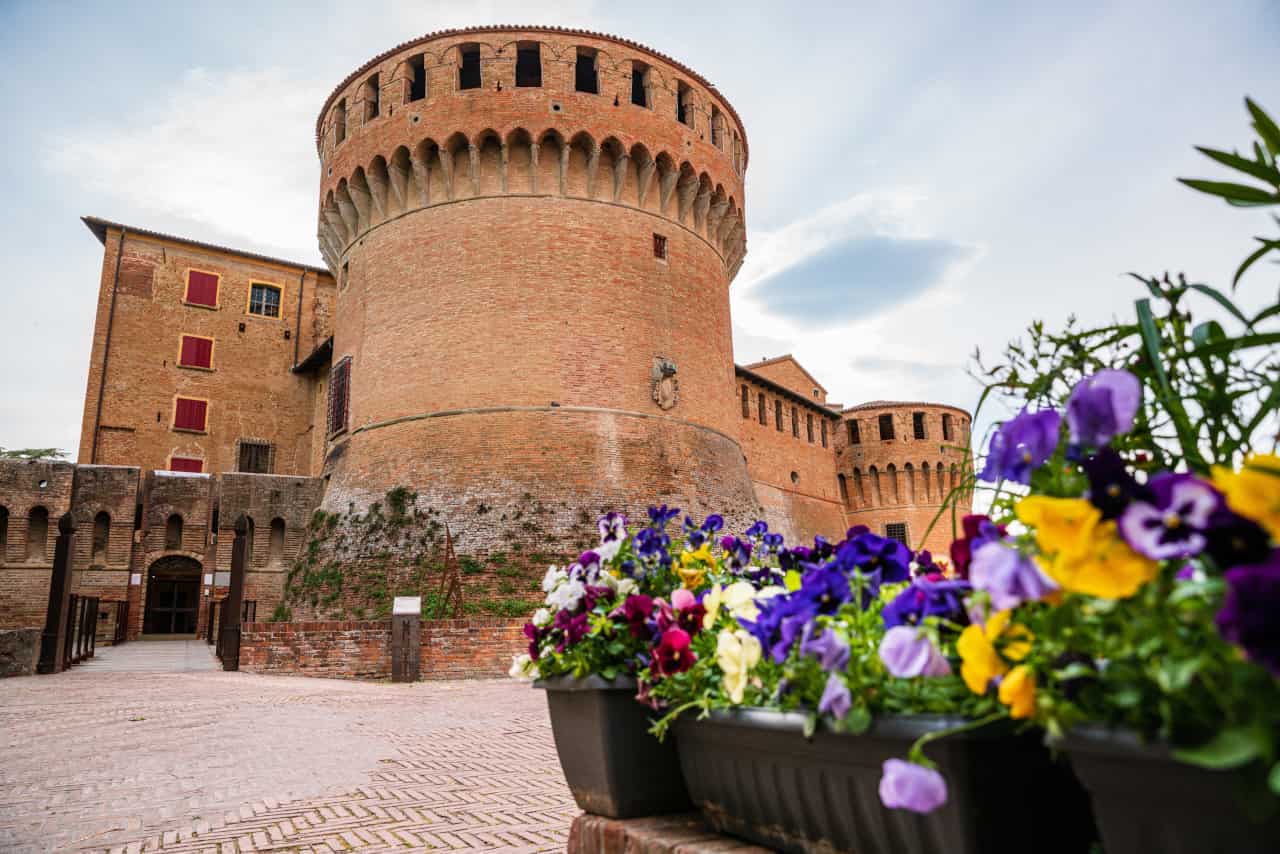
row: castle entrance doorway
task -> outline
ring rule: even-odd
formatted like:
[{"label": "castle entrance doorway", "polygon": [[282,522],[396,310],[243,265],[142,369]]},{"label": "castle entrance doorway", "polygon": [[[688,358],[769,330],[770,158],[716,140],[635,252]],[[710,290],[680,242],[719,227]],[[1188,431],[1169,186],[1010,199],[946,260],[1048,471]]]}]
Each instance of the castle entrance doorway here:
[{"label": "castle entrance doorway", "polygon": [[151,635],[195,635],[198,615],[201,565],[197,560],[183,556],[170,556],[159,559],[152,565],[148,574],[143,627],[143,633]]}]

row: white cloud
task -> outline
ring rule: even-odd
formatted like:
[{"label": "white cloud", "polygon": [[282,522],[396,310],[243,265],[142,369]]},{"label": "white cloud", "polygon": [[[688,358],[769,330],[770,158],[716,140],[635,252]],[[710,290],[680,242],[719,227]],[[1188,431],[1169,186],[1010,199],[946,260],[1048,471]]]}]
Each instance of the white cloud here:
[{"label": "white cloud", "polygon": [[83,127],[52,140],[49,165],[54,171],[118,198],[130,209],[188,220],[246,240],[316,257],[314,213],[319,169],[311,129],[318,106],[328,92],[322,86],[280,69],[214,71],[198,68],[185,73],[160,105],[140,112],[122,124]]}]

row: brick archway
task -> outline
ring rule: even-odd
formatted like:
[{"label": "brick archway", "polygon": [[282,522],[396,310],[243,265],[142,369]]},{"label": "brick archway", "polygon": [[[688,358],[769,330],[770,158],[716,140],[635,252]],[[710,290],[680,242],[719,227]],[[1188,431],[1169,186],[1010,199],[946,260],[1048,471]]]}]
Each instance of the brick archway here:
[{"label": "brick archway", "polygon": [[147,573],[143,614],[143,635],[172,635],[195,636],[199,620],[200,586],[202,566],[199,560],[183,555],[168,555],[151,563]]}]

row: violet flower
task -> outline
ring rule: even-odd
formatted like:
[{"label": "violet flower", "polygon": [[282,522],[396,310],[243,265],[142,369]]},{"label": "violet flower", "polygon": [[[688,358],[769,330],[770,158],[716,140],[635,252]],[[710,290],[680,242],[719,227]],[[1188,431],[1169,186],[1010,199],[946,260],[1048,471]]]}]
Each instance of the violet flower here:
[{"label": "violet flower", "polygon": [[828,673],[842,671],[847,667],[850,657],[850,650],[848,645],[837,633],[830,629],[824,629],[817,634],[806,638],[801,644],[801,654],[812,656],[817,659],[821,668]]},{"label": "violet flower", "polygon": [[914,763],[898,759],[888,759],[883,763],[879,794],[884,806],[891,809],[904,809],[919,813],[929,813],[946,803],[948,793],[945,781],[939,772]]},{"label": "violet flower", "polygon": [[988,516],[981,514],[973,514],[962,517],[962,529],[964,536],[953,541],[949,549],[953,568],[957,575],[962,578],[967,578],[973,551],[986,542],[1002,539],[1007,533],[1004,526],[997,526]]},{"label": "violet flower", "polygon": [[1270,552],[1270,534],[1258,524],[1233,512],[1225,504],[1215,511],[1209,522],[1205,551],[1221,568],[1264,562]]},{"label": "violet flower", "polygon": [[1280,549],[1276,549],[1264,563],[1233,567],[1225,573],[1227,589],[1223,604],[1215,619],[1219,631],[1223,638],[1243,649],[1250,659],[1265,667],[1273,676],[1280,678],[1280,569]]},{"label": "violet flower", "polygon": [[1118,530],[1130,547],[1144,556],[1158,560],[1190,557],[1198,554],[1205,548],[1207,541],[1206,532],[1214,513],[1223,503],[1221,496],[1211,485],[1190,474],[1165,473],[1152,478],[1150,483],[1151,501],[1132,501],[1118,519]]},{"label": "violet flower", "polygon": [[1116,518],[1135,500],[1151,501],[1150,487],[1138,483],[1130,473],[1123,459],[1113,449],[1105,448],[1080,463],[1089,481],[1089,501],[1101,511],[1103,521]]},{"label": "violet flower", "polygon": [[600,537],[600,544],[596,550],[603,561],[610,561],[615,557],[620,549],[626,537],[626,517],[615,511],[610,511],[598,519],[598,529]]},{"label": "violet flower", "polygon": [[831,673],[828,679],[819,703],[818,712],[842,720],[848,715],[852,705],[851,695],[843,680],[837,673]]},{"label": "violet flower", "polygon": [[1001,542],[985,542],[975,551],[970,566],[969,578],[974,588],[988,592],[993,607],[997,610],[1004,610],[1016,607],[1024,602],[1036,601],[1059,589],[1058,585],[1041,571],[1034,561],[1011,546]]},{"label": "violet flower", "polygon": [[659,506],[650,506],[647,511],[651,521],[651,526],[658,529],[664,529],[669,522],[678,516],[681,512],[679,508],[670,508],[664,504]]},{"label": "violet flower", "polygon": [[917,578],[882,609],[881,615],[886,627],[890,628],[903,625],[918,625],[927,617],[932,616],[963,623],[967,620],[962,597],[972,589],[969,582],[962,580],[946,581],[948,580],[932,581],[925,578]]},{"label": "violet flower", "polygon": [[882,640],[878,650],[881,660],[892,675],[899,678],[933,677],[950,675],[952,671],[949,664],[927,635],[922,634],[919,629],[904,624],[889,629]]},{"label": "violet flower", "polygon": [[1061,419],[1057,411],[1047,410],[1031,413],[1024,410],[1015,417],[1003,423],[990,443],[984,468],[979,476],[980,480],[997,483],[1003,480],[1029,485],[1032,472],[1046,462],[1052,455],[1057,446]]},{"label": "violet flower", "polygon": [[1106,446],[1114,437],[1132,429],[1142,395],[1141,383],[1136,376],[1126,370],[1103,370],[1081,380],[1073,389],[1066,408],[1070,443],[1075,446],[1098,447]]}]

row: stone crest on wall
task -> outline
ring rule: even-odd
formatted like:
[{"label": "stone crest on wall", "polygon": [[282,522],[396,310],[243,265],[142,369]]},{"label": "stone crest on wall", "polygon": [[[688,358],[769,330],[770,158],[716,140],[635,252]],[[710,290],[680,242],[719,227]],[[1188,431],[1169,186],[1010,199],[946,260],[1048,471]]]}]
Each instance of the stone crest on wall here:
[{"label": "stone crest on wall", "polygon": [[654,358],[651,374],[652,384],[652,398],[663,411],[671,410],[677,403],[679,398],[679,383],[676,376],[677,370],[675,363],[664,357],[658,356]]}]

